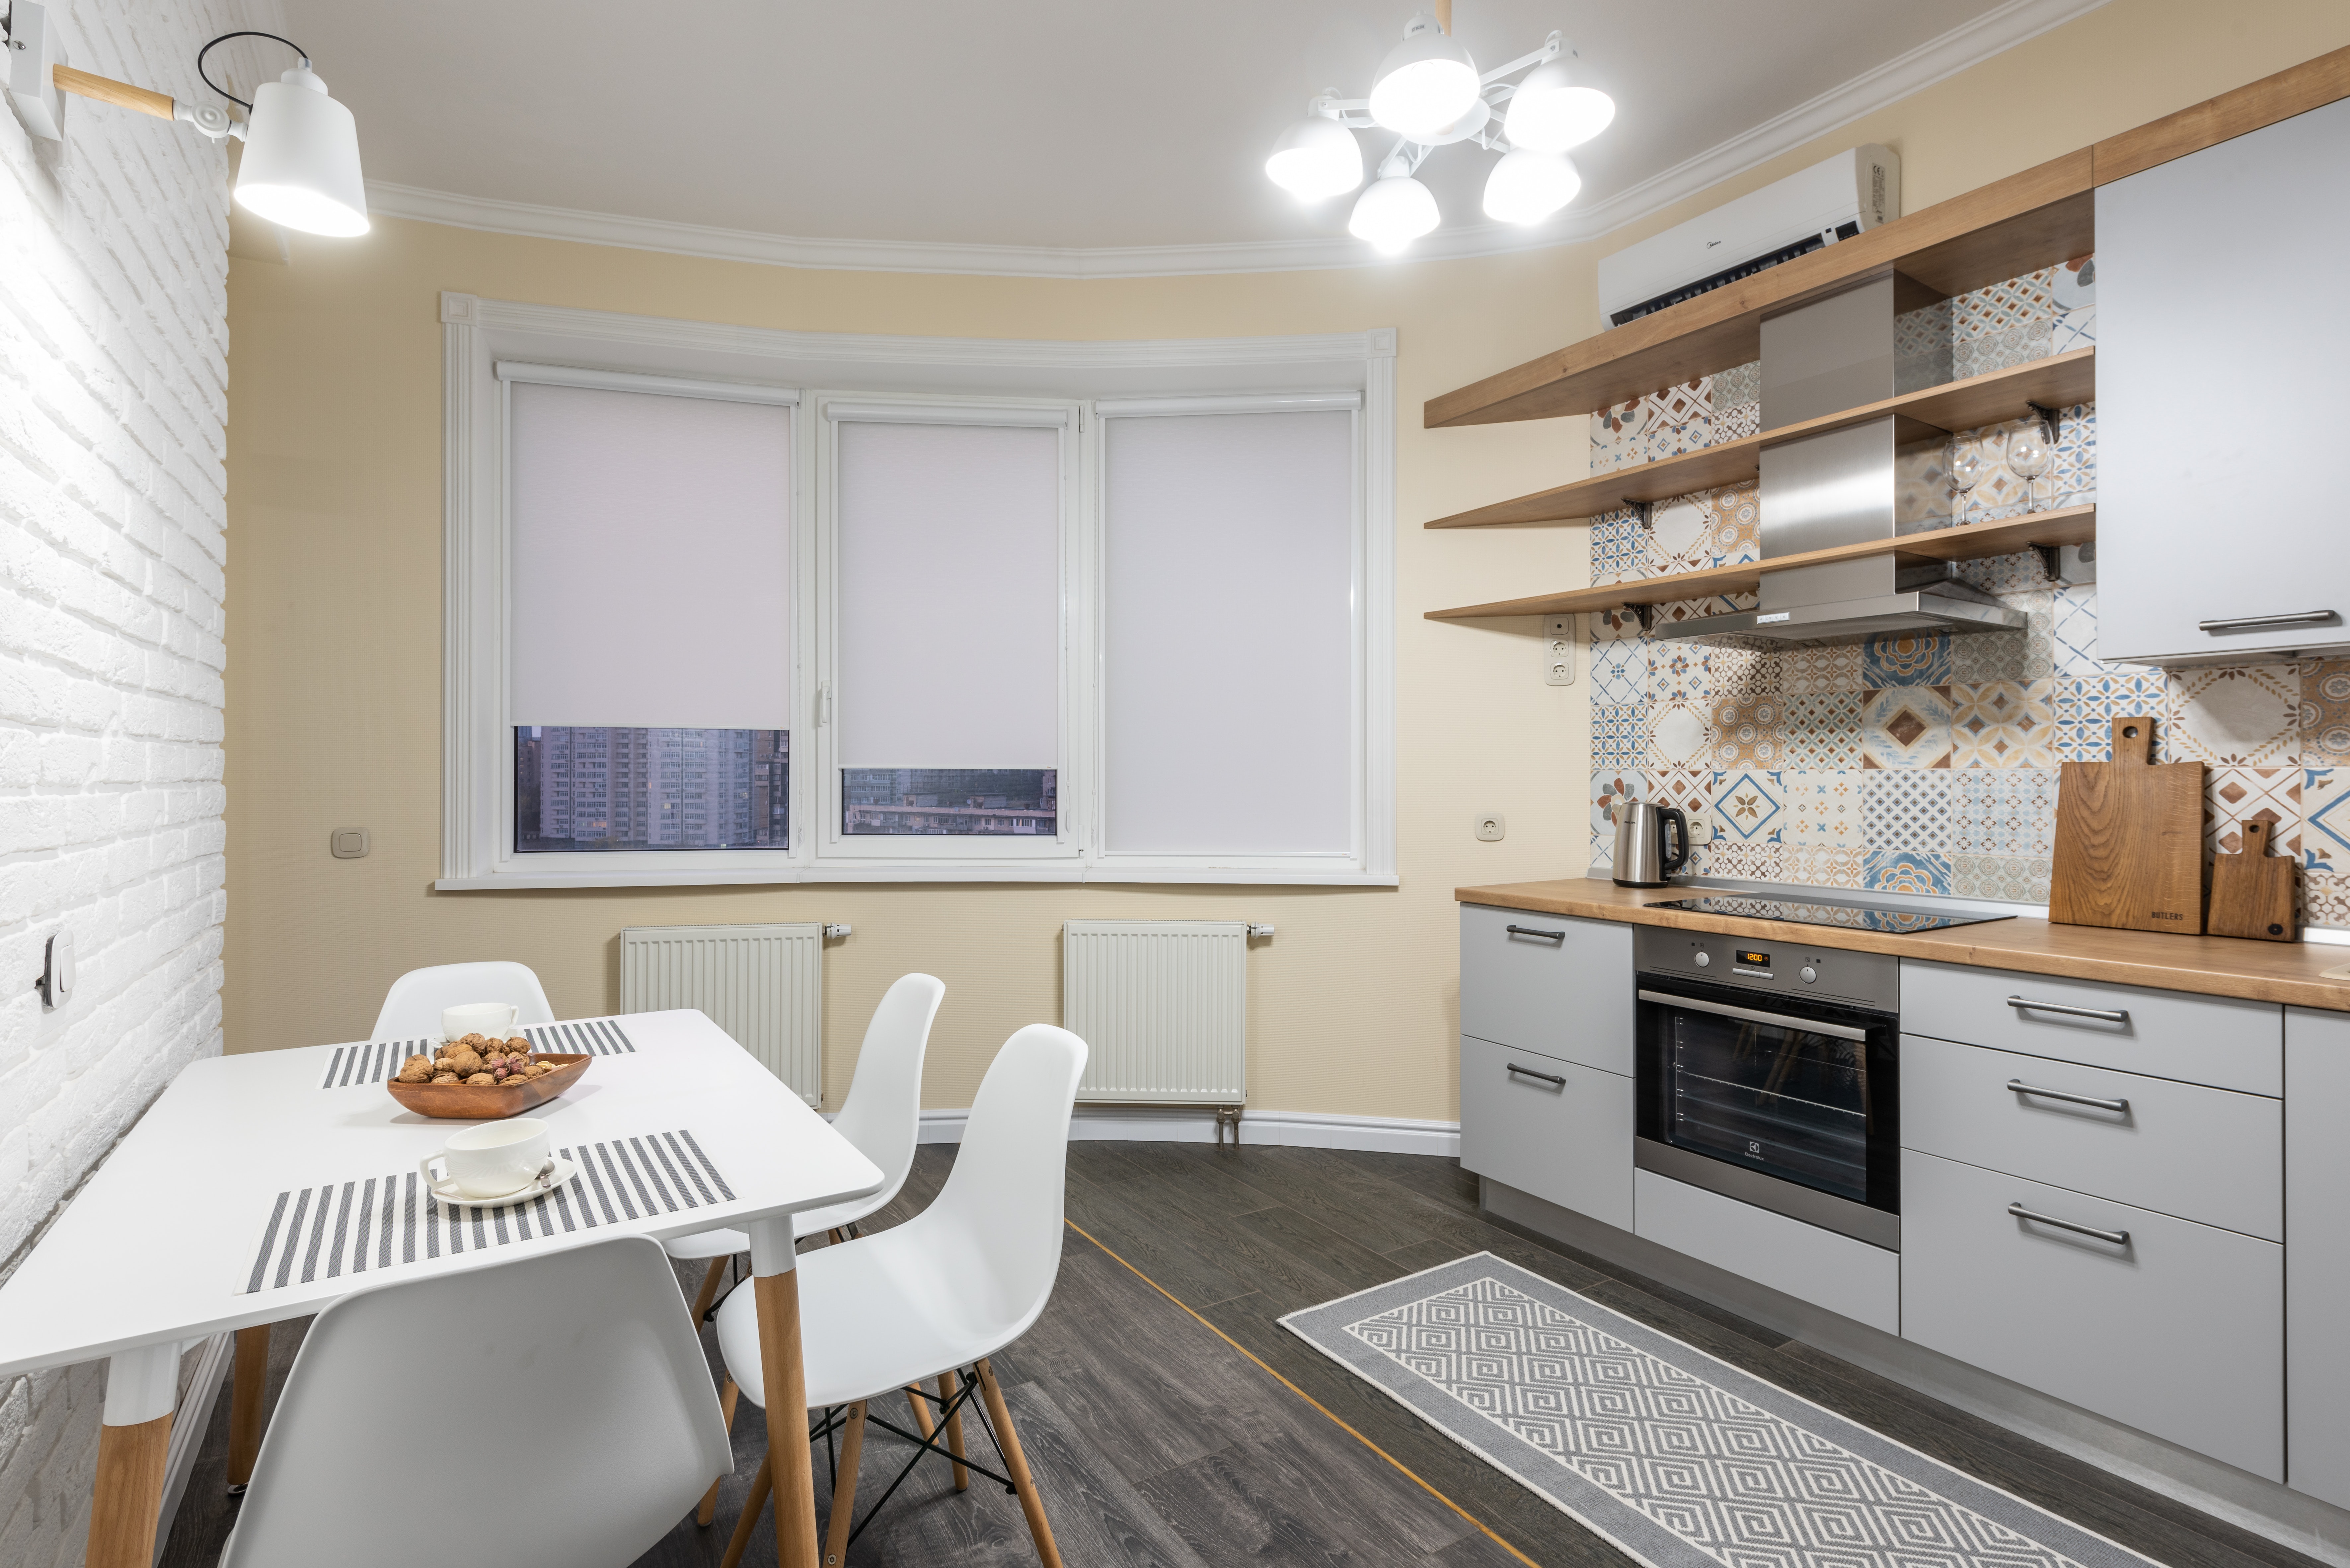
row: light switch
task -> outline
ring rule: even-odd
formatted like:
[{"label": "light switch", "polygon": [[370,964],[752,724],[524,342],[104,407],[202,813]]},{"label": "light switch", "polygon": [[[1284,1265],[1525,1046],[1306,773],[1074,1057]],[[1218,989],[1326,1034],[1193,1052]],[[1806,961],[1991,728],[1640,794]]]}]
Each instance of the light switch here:
[{"label": "light switch", "polygon": [[330,849],[333,856],[339,858],[361,858],[369,853],[370,835],[365,827],[340,827],[334,830],[330,836]]}]

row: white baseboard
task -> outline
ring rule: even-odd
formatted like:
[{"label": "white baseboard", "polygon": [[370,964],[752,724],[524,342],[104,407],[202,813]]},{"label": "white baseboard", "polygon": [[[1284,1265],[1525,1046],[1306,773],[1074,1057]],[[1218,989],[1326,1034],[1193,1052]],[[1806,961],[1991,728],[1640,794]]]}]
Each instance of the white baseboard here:
[{"label": "white baseboard", "polygon": [[[1454,1157],[1460,1152],[1458,1122],[1249,1109],[1243,1113],[1239,1141],[1244,1146],[1285,1146]],[[1211,1144],[1216,1141],[1214,1111],[1210,1107],[1174,1107],[1079,1105],[1072,1120],[1072,1140],[1162,1141]],[[968,1109],[925,1109],[920,1114],[920,1143],[959,1143]]]}]

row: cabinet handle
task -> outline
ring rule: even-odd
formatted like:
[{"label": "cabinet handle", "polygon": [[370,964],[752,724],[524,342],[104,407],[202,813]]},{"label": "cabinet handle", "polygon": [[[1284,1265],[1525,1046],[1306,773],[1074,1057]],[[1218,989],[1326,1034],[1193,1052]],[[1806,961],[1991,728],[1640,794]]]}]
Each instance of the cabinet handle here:
[{"label": "cabinet handle", "polygon": [[1506,1072],[1511,1075],[1516,1075],[1543,1081],[1563,1089],[1566,1082],[1564,1076],[1538,1072],[1514,1064],[1507,1064]]},{"label": "cabinet handle", "polygon": [[1528,936],[1562,942],[1567,933],[1564,930],[1547,930],[1523,927],[1513,924],[1505,927],[1506,933],[1516,935]]},{"label": "cabinet handle", "polygon": [[2011,1092],[2119,1113],[2127,1113],[2130,1102],[2126,1098],[2099,1098],[2027,1085],[2020,1080],[2011,1079],[2006,1085]]},{"label": "cabinet handle", "polygon": [[2050,1216],[2029,1210],[2020,1203],[2010,1203],[2006,1211],[2017,1218],[2122,1246],[2129,1245],[2130,1235],[2127,1231],[2107,1231]]},{"label": "cabinet handle", "polygon": [[2208,634],[2215,634],[2311,625],[2330,625],[2338,618],[2336,610],[2323,609],[2306,612],[2205,620],[2199,623],[2199,629]]},{"label": "cabinet handle", "polygon": [[2099,1010],[2071,1005],[2032,1001],[2019,996],[2011,996],[2005,1000],[2008,1006],[2020,1011],[2034,1011],[2084,1018],[2126,1025],[2129,1020],[2128,1010]]}]

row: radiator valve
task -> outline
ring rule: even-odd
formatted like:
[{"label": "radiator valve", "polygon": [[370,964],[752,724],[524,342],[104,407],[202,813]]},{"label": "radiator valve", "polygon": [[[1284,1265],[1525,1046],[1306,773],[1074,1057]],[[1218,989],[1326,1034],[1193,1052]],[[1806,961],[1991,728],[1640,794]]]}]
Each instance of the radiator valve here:
[{"label": "radiator valve", "polygon": [[823,928],[823,937],[827,940],[839,940],[852,935],[852,926],[843,923],[827,923]]},{"label": "radiator valve", "polygon": [[1269,923],[1260,923],[1251,922],[1246,925],[1246,936],[1250,939],[1272,939],[1275,933],[1275,927]]}]

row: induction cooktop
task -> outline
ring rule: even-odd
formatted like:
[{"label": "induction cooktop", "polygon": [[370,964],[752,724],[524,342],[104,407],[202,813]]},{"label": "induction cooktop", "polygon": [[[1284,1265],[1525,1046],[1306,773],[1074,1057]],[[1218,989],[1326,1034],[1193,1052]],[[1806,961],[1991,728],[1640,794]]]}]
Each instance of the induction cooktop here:
[{"label": "induction cooktop", "polygon": [[2011,915],[1933,912],[1733,895],[1715,895],[1652,904],[1647,907],[1711,915],[1835,927],[1898,934],[1906,934],[2012,919]]}]

